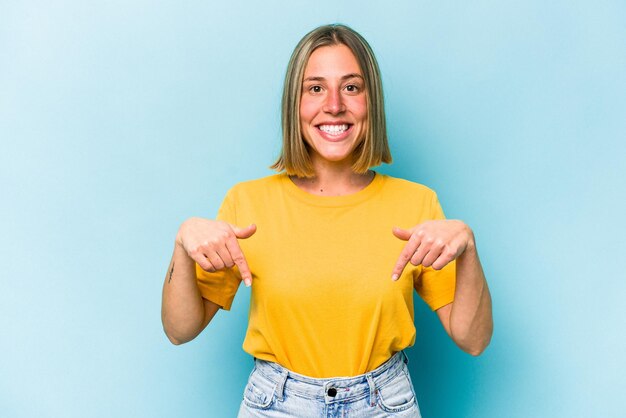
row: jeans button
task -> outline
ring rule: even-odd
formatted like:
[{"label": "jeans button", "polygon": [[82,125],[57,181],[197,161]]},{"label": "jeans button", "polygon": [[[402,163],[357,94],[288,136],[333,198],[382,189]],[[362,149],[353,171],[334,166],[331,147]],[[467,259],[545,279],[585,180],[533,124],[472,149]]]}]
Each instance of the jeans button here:
[{"label": "jeans button", "polygon": [[334,388],[329,388],[327,392],[328,396],[333,397],[335,397],[337,394],[337,390]]}]

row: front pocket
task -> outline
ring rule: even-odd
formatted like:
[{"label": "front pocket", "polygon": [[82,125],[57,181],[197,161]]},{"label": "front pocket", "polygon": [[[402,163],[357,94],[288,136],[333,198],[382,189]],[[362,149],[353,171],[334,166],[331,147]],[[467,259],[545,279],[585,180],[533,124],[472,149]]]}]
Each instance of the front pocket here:
[{"label": "front pocket", "polygon": [[[409,377],[405,371],[401,371],[393,378],[383,386],[378,389],[378,403],[381,409],[389,413],[394,413],[404,411],[416,406],[416,400],[412,384]],[[416,415],[419,416],[419,411]]]},{"label": "front pocket", "polygon": [[253,373],[250,377],[244,393],[243,400],[249,407],[259,409],[268,409],[274,401],[275,395],[276,384],[258,375],[258,373]]}]

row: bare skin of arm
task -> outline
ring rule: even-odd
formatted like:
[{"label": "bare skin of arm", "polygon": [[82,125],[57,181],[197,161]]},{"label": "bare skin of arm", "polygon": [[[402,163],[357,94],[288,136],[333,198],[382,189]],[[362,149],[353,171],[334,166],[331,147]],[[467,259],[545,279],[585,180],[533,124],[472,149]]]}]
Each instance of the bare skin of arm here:
[{"label": "bare skin of arm", "polygon": [[202,332],[220,308],[217,304],[202,298],[196,282],[195,262],[187,254],[181,246],[176,243],[163,288],[162,299],[162,309],[161,314],[164,331],[171,342],[176,345],[182,344],[193,339]]},{"label": "bare skin of arm", "polygon": [[213,272],[237,265],[244,281],[249,284],[252,276],[237,241],[238,238],[247,238],[255,233],[256,229],[254,225],[244,228],[239,228],[228,223],[198,218],[191,218],[182,224],[176,237],[174,250],[163,285],[161,317],[165,333],[172,343],[178,345],[192,340],[202,332],[221,307],[213,302],[202,298],[197,283],[195,267],[196,262],[205,271]]},{"label": "bare skin of arm", "polygon": [[493,332],[492,306],[490,294],[487,284],[475,247],[473,246],[464,251],[456,260],[457,281],[454,302],[441,308],[436,311],[443,326],[448,334],[460,348],[474,356],[481,354],[490,342]]},{"label": "bare skin of arm", "polygon": [[408,230],[394,228],[393,232],[395,236],[407,242],[392,273],[394,279],[400,276],[404,268],[409,262],[414,265],[421,265],[439,270],[453,260],[456,260],[456,286],[454,302],[436,310],[446,332],[461,349],[474,356],[481,354],[489,344],[493,331],[491,298],[483,270],[479,260],[472,230],[463,222],[456,220],[436,220],[425,222]]}]

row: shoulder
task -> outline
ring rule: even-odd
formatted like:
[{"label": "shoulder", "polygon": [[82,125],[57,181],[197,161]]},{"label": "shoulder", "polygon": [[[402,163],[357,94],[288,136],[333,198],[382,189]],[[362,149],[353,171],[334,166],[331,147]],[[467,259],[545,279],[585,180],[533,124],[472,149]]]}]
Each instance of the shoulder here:
[{"label": "shoulder", "polygon": [[264,177],[245,181],[235,184],[227,193],[226,197],[233,199],[239,198],[245,196],[251,196],[270,193],[274,190],[278,189],[283,179],[283,174],[274,174]]},{"label": "shoulder", "polygon": [[436,192],[429,187],[422,184],[399,178],[386,176],[385,180],[384,195],[383,199],[399,213],[412,214],[418,214],[419,218],[419,222],[429,219],[443,219],[444,216]]},{"label": "shoulder", "polygon": [[385,191],[393,193],[398,193],[420,197],[431,197],[436,196],[435,191],[427,186],[422,184],[404,179],[386,175],[382,175],[385,182]]},{"label": "shoulder", "polygon": [[236,184],[230,188],[224,197],[218,217],[237,223],[242,221],[250,214],[269,206],[270,202],[276,200],[277,194],[276,190],[280,188],[281,179],[280,175],[272,175],[267,177],[241,182]]}]

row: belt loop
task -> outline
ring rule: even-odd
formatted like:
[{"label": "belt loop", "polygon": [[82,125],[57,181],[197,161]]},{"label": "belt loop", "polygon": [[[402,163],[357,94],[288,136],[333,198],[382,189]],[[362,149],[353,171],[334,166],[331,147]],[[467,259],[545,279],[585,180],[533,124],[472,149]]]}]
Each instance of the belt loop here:
[{"label": "belt loop", "polygon": [[401,352],[404,359],[404,362],[407,366],[409,363],[409,359],[404,350],[401,351]]},{"label": "belt loop", "polygon": [[277,398],[281,401],[285,400],[284,399],[284,387],[289,374],[287,369],[283,368],[282,367],[280,374],[279,380],[277,384],[276,391]]},{"label": "belt loop", "polygon": [[365,375],[369,386],[370,396],[370,406],[374,407],[376,404],[376,389],[373,377],[371,373],[369,373]]}]

